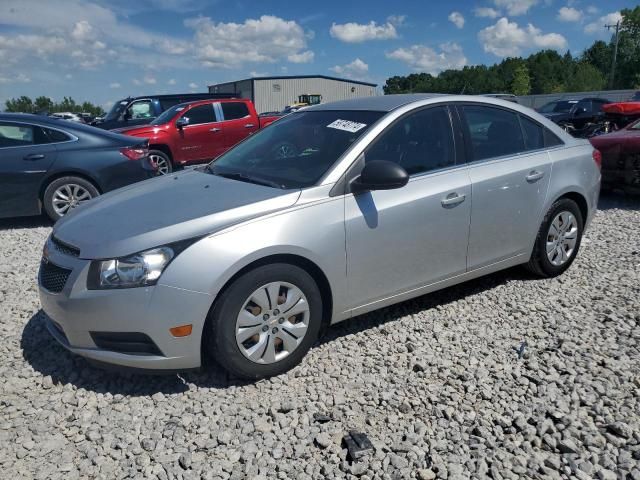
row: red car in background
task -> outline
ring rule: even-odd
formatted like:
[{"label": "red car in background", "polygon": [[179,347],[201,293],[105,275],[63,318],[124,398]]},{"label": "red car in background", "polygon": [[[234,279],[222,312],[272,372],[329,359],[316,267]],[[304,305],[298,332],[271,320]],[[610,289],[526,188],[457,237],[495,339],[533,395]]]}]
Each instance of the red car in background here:
[{"label": "red car in background", "polygon": [[149,159],[158,166],[158,172],[162,174],[170,173],[177,166],[209,162],[251,134],[278,119],[280,116],[263,116],[259,117],[252,102],[246,99],[218,99],[214,100],[203,100],[179,104],[165,111],[150,124],[142,126],[118,129],[113,130],[125,135],[149,139]]},{"label": "red car in background", "polygon": [[[629,193],[640,193],[640,119],[614,132],[590,138],[592,145],[602,153],[602,190],[620,189]],[[637,109],[640,113],[640,103]]]}]

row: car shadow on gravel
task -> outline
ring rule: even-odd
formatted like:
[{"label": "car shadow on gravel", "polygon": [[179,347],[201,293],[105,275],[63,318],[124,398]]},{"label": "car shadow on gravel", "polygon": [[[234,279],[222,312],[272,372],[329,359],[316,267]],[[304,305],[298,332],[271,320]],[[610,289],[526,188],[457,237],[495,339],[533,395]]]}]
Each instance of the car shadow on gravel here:
[{"label": "car shadow on gravel", "polygon": [[598,204],[598,210],[605,210],[617,209],[621,210],[640,210],[640,195],[636,195],[613,192],[601,192]]},{"label": "car shadow on gravel", "polygon": [[25,229],[41,227],[50,227],[54,224],[49,218],[43,215],[38,216],[22,217],[0,219],[0,230],[8,230]]},{"label": "car shadow on gravel", "polygon": [[[22,333],[21,344],[24,359],[38,372],[44,377],[50,376],[53,383],[62,385],[71,384],[78,388],[101,393],[119,394],[129,396],[149,396],[159,392],[166,394],[176,394],[188,391],[190,383],[200,388],[222,389],[233,386],[249,385],[255,382],[237,379],[229,375],[216,364],[209,364],[202,370],[186,372],[179,374],[141,374],[107,370],[95,366],[85,359],[69,352],[57,343],[47,330],[44,322],[45,314],[40,309],[27,323]],[[339,338],[384,325],[385,323],[441,305],[447,304],[501,285],[510,281],[534,279],[524,269],[516,267],[454,286],[347,320],[329,328],[316,344],[314,349]]]}]

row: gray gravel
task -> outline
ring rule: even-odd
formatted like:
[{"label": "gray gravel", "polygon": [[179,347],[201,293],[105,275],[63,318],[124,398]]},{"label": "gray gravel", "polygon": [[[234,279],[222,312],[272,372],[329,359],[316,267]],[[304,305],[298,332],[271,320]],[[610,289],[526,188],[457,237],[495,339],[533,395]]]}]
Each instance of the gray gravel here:
[{"label": "gray gravel", "polygon": [[[219,370],[165,377],[126,376],[100,371],[59,347],[46,333],[39,310],[35,278],[42,245],[51,227],[40,219],[0,222],[0,326],[4,340],[0,345],[0,471],[5,479],[146,478],[210,479],[439,478],[587,478],[640,480],[640,200],[613,196],[601,199],[601,209],[583,243],[577,262],[564,276],[553,280],[535,280],[517,268],[376,312],[333,327],[298,367],[284,376],[252,384],[235,382]],[[368,433],[376,452],[358,462],[350,462],[339,440],[352,429]],[[313,413],[327,414],[330,421],[318,422]]]}]

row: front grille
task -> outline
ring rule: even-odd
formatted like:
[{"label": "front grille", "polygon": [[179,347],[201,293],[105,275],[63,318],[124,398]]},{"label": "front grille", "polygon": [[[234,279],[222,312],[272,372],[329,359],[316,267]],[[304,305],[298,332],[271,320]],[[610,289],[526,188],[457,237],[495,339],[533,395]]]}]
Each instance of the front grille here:
[{"label": "front grille", "polygon": [[56,250],[63,254],[75,257],[79,257],[80,253],[79,249],[71,246],[62,242],[56,238],[52,236],[51,239],[53,245]]},{"label": "front grille", "polygon": [[39,277],[41,286],[52,293],[60,293],[63,289],[71,272],[71,270],[63,268],[49,262],[42,260],[40,266]]}]

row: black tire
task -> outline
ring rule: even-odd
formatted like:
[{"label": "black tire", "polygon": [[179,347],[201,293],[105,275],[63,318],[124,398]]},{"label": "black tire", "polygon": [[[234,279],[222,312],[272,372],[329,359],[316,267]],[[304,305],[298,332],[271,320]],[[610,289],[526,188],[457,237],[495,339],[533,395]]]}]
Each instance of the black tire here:
[{"label": "black tire", "polygon": [[[320,291],[313,278],[305,270],[290,264],[279,263],[262,266],[248,272],[237,278],[217,299],[206,322],[203,338],[203,354],[214,358],[217,363],[233,375],[241,378],[253,380],[282,374],[299,364],[318,337],[322,322],[322,299]],[[309,305],[309,320],[307,330],[299,345],[283,359],[274,363],[266,364],[257,363],[244,356],[236,341],[236,318],[250,295],[262,286],[271,282],[285,282],[295,285],[304,293]]]},{"label": "black tire", "polygon": [[84,190],[90,197],[88,200],[96,197],[100,195],[100,193],[96,187],[89,181],[83,178],[75,176],[66,176],[54,180],[45,189],[43,197],[43,206],[46,213],[54,222],[58,220],[74,207],[70,207],[67,211],[61,213],[54,204],[54,195],[56,191],[67,186],[72,189],[76,186]]},{"label": "black tire", "polygon": [[[156,161],[159,166],[158,175],[165,175],[173,172],[174,168],[171,160],[169,156],[164,152],[160,150],[149,150],[148,154],[150,161]],[[164,167],[161,172],[160,169],[161,164]],[[154,156],[158,158],[153,160]]]},{"label": "black tire", "polygon": [[[556,201],[551,207],[545,216],[537,235],[533,251],[530,259],[526,266],[529,271],[541,277],[549,278],[557,276],[561,274],[569,268],[577,256],[581,242],[584,225],[581,211],[575,201],[567,198],[563,198]],[[575,246],[570,256],[566,262],[561,265],[555,265],[549,260],[546,250],[547,237],[548,237],[551,224],[558,214],[564,211],[569,212],[575,217],[577,224],[577,237]]]}]

